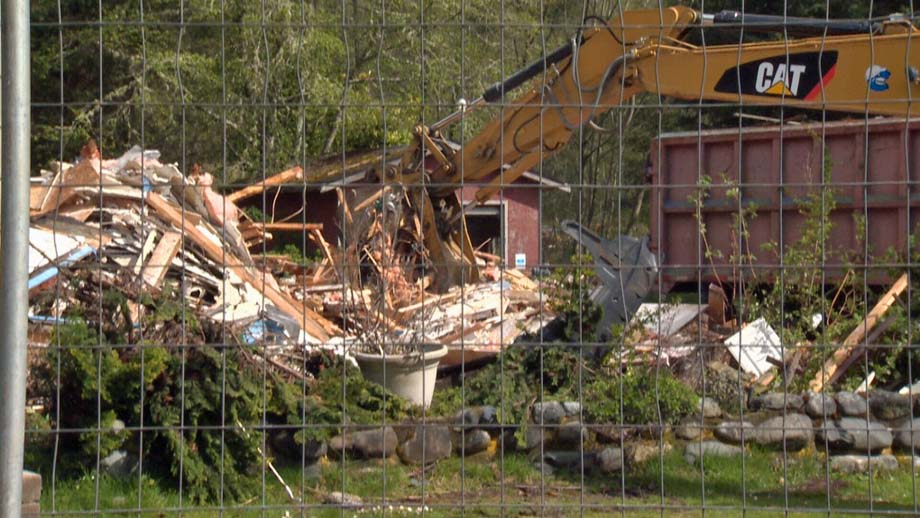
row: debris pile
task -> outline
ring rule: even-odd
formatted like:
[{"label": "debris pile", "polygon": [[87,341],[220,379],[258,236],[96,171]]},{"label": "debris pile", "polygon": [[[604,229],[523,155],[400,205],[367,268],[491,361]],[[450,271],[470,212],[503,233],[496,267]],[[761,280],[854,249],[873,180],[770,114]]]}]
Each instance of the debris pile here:
[{"label": "debris pile", "polygon": [[[236,206],[239,200],[305,177],[299,166],[226,195],[214,191],[214,178],[196,165],[186,175],[174,164],[160,162],[160,152],[135,147],[116,159],[103,159],[91,140],[74,163],[55,163],[34,180],[31,190],[30,313],[33,343],[47,342],[47,324],[68,320],[71,308],[84,306],[87,319],[95,318],[103,292],[113,291],[123,295],[129,327],[140,329],[144,320],[144,296],[180,297],[198,320],[225,326],[237,342],[266,344],[264,361],[291,377],[304,377],[302,356],[290,352],[295,345],[311,350],[332,349],[344,355],[354,346],[372,349],[387,344],[434,342],[463,348],[465,353],[496,354],[525,330],[535,330],[552,316],[539,295],[538,285],[520,272],[481,262],[487,273],[479,282],[436,294],[427,289],[431,282],[417,272],[418,259],[402,255],[384,211],[361,210],[362,239],[348,240],[343,248],[330,244],[322,237],[322,224],[254,221]],[[272,238],[269,230],[301,230],[323,254],[321,262],[298,262],[280,254],[256,254],[249,250]],[[157,340],[155,331],[143,329],[144,340]]]},{"label": "debris pile", "polygon": [[[745,385],[762,391],[782,380],[783,386],[794,386],[820,392],[841,379],[847,370],[873,354],[877,357],[899,354],[899,348],[889,343],[892,339],[881,336],[905,313],[895,312],[883,320],[885,312],[898,305],[898,299],[906,290],[908,283],[906,273],[899,276],[864,317],[856,312],[840,311],[844,318],[838,318],[833,336],[826,326],[827,317],[821,313],[808,313],[806,321],[809,334],[798,338],[789,331],[789,325],[774,328],[765,316],[754,314],[746,322],[736,317],[737,309],[731,307],[722,288],[710,283],[707,304],[666,304],[643,303],[628,324],[625,343],[631,363],[659,362],[669,366],[676,373],[690,370],[680,378],[695,386],[704,375],[697,369],[703,365],[723,364],[731,370],[730,379],[737,381],[738,370]],[[887,385],[905,391],[913,381],[902,373],[896,372]],[[864,394],[875,381],[876,373],[870,371],[857,390]],[[851,329],[844,339],[837,341],[841,329]],[[826,360],[817,361],[823,353]]]},{"label": "debris pile", "polygon": [[[147,330],[144,318],[151,297],[179,297],[197,320],[223,327],[222,341],[259,345],[260,360],[292,378],[305,378],[303,351],[331,350],[345,356],[351,351],[402,353],[421,343],[441,343],[451,348],[441,365],[448,367],[492,357],[524,334],[536,334],[555,317],[543,287],[519,271],[502,267],[500,258],[477,251],[479,280],[446,290],[438,289],[423,242],[420,216],[404,209],[401,200],[410,194],[393,185],[337,188],[342,243],[328,243],[321,223],[255,219],[237,206],[240,200],[291,184],[307,185],[309,173],[297,166],[224,195],[215,190],[213,177],[195,164],[186,175],[174,164],[161,163],[159,152],[134,147],[116,159],[103,159],[91,140],[74,163],[55,163],[34,180],[31,191],[30,310],[33,343],[47,343],[49,324],[66,320],[76,306],[90,319],[107,311],[106,291],[122,295],[124,311],[105,315],[140,333],[127,336],[129,343],[181,343],[184,330]],[[710,284],[706,304],[641,304],[628,320],[624,355],[613,355],[619,363],[642,364],[665,362],[677,373],[683,364],[700,366],[716,361],[736,366],[749,382],[765,387],[781,379],[787,384],[796,379],[817,391],[835,381],[876,343],[896,316],[883,317],[907,287],[907,276],[901,276],[816,374],[804,371],[819,339],[789,339],[788,331],[762,315],[737,316],[721,286]],[[319,254],[317,261],[275,253],[253,253],[278,232],[296,231],[312,242]],[[591,251],[600,256],[615,243],[593,236],[591,241],[605,245]],[[827,317],[809,313],[814,337]],[[653,279],[642,278],[643,291]],[[359,166],[374,161],[361,156]],[[581,227],[577,235],[594,235]],[[617,280],[600,276],[605,285]]]}]

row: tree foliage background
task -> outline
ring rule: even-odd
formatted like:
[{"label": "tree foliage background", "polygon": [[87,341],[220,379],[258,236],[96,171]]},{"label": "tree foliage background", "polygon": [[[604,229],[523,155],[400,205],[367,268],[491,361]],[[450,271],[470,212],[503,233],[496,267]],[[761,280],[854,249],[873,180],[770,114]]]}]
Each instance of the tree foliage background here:
[{"label": "tree foliage background", "polygon": [[[196,161],[227,186],[267,176],[295,163],[308,164],[325,155],[406,144],[417,121],[432,121],[452,111],[460,98],[475,99],[484,87],[565,43],[590,14],[608,18],[624,10],[660,6],[650,0],[603,1],[451,0],[286,0],[258,1],[105,0],[38,0],[32,3],[33,109],[33,156],[36,171],[51,159],[71,160],[90,136],[96,139],[105,155],[116,155],[134,144],[161,150],[165,160],[178,162],[183,170]],[[645,233],[645,168],[652,138],[663,132],[755,124],[735,117],[731,108],[685,108],[653,95],[643,95],[621,108],[602,115],[597,122],[610,132],[583,131],[565,150],[541,166],[542,173],[572,184],[574,192],[546,194],[543,201],[543,227],[550,229],[577,209],[582,222],[604,234]],[[685,3],[708,12],[741,8],[766,14],[843,18],[876,17],[910,10],[909,4],[891,0],[863,3],[835,1],[771,0],[752,5],[730,0],[695,1]],[[741,34],[724,32],[705,35],[708,44],[738,42]],[[759,109],[751,112],[776,117],[779,109]],[[569,250],[548,251],[558,257],[568,257]],[[475,133],[476,123],[468,126],[466,138]],[[765,36],[745,35],[746,40]]]}]

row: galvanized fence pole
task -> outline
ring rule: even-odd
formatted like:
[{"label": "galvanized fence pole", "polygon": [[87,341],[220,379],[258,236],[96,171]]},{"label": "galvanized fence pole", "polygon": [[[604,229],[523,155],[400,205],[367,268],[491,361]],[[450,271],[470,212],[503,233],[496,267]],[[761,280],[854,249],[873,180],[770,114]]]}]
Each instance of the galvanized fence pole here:
[{"label": "galvanized fence pole", "polygon": [[2,5],[2,114],[3,124],[2,145],[2,206],[0,216],[2,235],[0,242],[0,363],[0,496],[0,515],[7,517],[20,516],[21,510],[22,470],[23,466],[28,294],[27,290],[29,225],[30,114],[29,2],[21,0],[3,0]]}]

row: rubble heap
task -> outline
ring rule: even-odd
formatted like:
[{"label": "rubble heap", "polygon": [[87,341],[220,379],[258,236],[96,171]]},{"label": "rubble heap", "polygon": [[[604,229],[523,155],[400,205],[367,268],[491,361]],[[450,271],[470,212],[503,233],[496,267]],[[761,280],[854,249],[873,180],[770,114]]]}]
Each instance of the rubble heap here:
[{"label": "rubble heap", "polygon": [[[34,181],[31,191],[30,316],[33,323],[33,342],[42,343],[42,326],[67,319],[68,309],[77,304],[98,308],[98,292],[112,289],[124,295],[132,325],[138,328],[144,309],[141,297],[165,294],[182,298],[197,319],[226,326],[239,342],[266,344],[266,362],[290,377],[309,376],[289,352],[294,347],[335,350],[345,355],[353,346],[373,351],[384,343],[434,342],[452,346],[463,344],[465,353],[496,354],[524,330],[534,330],[550,317],[535,283],[522,273],[482,261],[486,273],[479,283],[436,294],[428,291],[429,280],[398,254],[383,214],[363,210],[364,235],[340,248],[323,239],[322,224],[254,221],[238,208],[236,201],[275,186],[304,179],[303,169],[296,167],[227,195],[214,191],[214,178],[196,165],[185,175],[176,164],[161,163],[159,151],[133,148],[118,158],[104,159],[91,141],[74,164],[57,162]],[[323,254],[320,262],[298,262],[280,254],[255,254],[249,250],[272,238],[269,230],[301,230]]]}]

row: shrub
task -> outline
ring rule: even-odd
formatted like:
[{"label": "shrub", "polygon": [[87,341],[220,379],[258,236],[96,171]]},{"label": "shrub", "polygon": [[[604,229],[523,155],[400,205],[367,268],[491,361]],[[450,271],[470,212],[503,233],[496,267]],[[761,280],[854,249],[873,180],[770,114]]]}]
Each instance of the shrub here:
[{"label": "shrub", "polygon": [[[244,345],[214,346],[206,344],[219,342],[219,334],[200,323],[202,336],[188,335],[191,343],[182,348],[147,345],[112,346],[105,336],[78,317],[70,317],[72,322],[58,327],[49,348],[37,376],[45,380],[31,397],[43,397],[50,402],[48,420],[59,418],[58,428],[84,430],[81,434],[61,434],[58,463],[63,472],[78,476],[95,467],[96,461],[119,449],[137,452],[144,460],[144,471],[173,485],[181,478],[185,495],[196,503],[215,502],[221,496],[230,502],[252,494],[258,481],[252,476],[262,461],[263,425],[283,424],[301,428],[293,437],[298,441],[323,439],[337,432],[337,426],[343,422],[369,424],[405,418],[409,405],[395,395],[385,394],[382,388],[365,380],[354,367],[348,367],[342,377],[342,363],[326,358],[316,379],[306,384],[288,382],[252,360],[253,352]],[[171,336],[181,329],[182,313],[173,302],[153,301],[157,306],[149,309],[147,325],[155,324],[163,336]],[[34,441],[28,456],[38,466],[52,454],[48,441]],[[127,424],[127,430],[113,431],[116,418]],[[132,428],[142,425],[150,430],[143,432],[142,450],[140,436]],[[219,468],[224,476],[213,476]]]},{"label": "shrub", "polygon": [[698,399],[692,390],[674,377],[667,369],[656,370],[644,367],[627,370],[624,374],[597,378],[584,388],[584,412],[593,423],[606,423],[647,424],[654,423],[675,424],[693,411]]},{"label": "shrub", "polygon": [[557,314],[565,325],[563,330],[564,338],[571,342],[596,342],[599,330],[597,328],[603,317],[603,307],[592,302],[590,295],[596,283],[596,277],[593,268],[594,261],[590,254],[576,254],[571,257],[572,268],[556,268],[550,278],[548,293],[550,307]]}]

